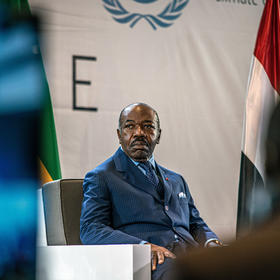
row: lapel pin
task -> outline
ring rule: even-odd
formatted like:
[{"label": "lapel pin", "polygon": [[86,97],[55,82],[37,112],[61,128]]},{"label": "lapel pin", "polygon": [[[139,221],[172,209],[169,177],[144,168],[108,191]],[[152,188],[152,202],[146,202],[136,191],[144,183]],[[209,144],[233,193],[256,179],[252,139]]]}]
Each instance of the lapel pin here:
[{"label": "lapel pin", "polygon": [[167,176],[165,179],[167,182],[169,180]]}]

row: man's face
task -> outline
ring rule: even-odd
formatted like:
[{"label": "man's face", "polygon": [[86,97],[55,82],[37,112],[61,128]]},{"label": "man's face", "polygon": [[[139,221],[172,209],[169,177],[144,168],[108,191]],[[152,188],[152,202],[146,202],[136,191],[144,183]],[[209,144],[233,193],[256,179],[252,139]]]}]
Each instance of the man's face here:
[{"label": "man's face", "polygon": [[155,112],[151,108],[144,105],[133,105],[130,107],[126,108],[122,115],[121,122],[121,129],[117,130],[119,141],[121,145],[124,152],[131,158],[136,161],[142,162],[148,160],[151,156],[153,152],[155,147],[159,142],[161,131],[158,127],[156,116]]}]

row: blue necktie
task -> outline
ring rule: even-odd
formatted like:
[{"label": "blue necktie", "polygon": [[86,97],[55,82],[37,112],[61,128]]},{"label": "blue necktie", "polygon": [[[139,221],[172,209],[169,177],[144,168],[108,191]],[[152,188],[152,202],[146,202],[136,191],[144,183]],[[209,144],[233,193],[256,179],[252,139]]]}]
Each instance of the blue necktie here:
[{"label": "blue necktie", "polygon": [[154,169],[149,161],[145,161],[147,162],[142,162],[138,164],[146,171],[146,175],[151,183],[156,187],[156,189],[162,199],[164,196],[164,190],[162,185],[159,181],[159,179],[157,175],[156,174]]}]

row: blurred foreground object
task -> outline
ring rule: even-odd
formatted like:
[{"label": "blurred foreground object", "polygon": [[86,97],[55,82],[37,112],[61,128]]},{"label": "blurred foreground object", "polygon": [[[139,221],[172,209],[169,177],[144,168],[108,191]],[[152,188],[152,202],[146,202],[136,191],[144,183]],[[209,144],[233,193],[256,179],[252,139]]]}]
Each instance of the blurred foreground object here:
[{"label": "blurred foreground object", "polygon": [[42,89],[42,73],[39,61],[36,21],[33,17],[17,17],[11,16],[7,6],[0,6],[0,124],[0,244],[0,279],[35,279],[35,258],[37,206],[36,191],[39,183],[37,173],[38,139],[38,121],[44,99]]},{"label": "blurred foreground object", "polygon": [[[44,68],[39,46],[37,43],[36,50],[38,54],[39,71],[41,75],[42,82],[41,84],[44,100],[40,115],[39,133],[40,137],[40,143],[38,152],[40,171],[40,179],[42,185],[53,180],[60,179],[61,175],[59,156],[57,144],[56,133],[51,100],[48,84]],[[2,0],[14,15],[19,16],[31,17],[30,6],[29,8],[28,0]]]},{"label": "blurred foreground object", "polygon": [[213,248],[205,250],[199,250],[190,254],[186,257],[178,259],[176,270],[178,273],[177,277],[171,279],[184,280],[182,279],[193,280],[204,280],[208,279],[223,280],[256,280],[261,279],[265,280],[280,279],[280,273],[279,263],[280,255],[280,216],[266,228],[258,232],[237,241],[228,247],[218,248]]}]

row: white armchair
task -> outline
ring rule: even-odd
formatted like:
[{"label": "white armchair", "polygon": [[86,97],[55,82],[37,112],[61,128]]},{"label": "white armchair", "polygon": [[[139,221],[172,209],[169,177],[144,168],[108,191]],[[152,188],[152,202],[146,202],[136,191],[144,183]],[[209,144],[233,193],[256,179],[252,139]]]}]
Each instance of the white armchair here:
[{"label": "white armchair", "polygon": [[[38,191],[39,199],[39,213],[45,213],[39,217],[39,228],[38,232],[40,236],[38,239],[37,262],[37,280],[48,280],[65,279],[70,280],[81,279],[85,280],[89,279],[94,280],[149,280],[151,276],[150,255],[150,247],[146,245],[81,245],[79,234],[79,226],[82,198],[82,179],[61,179],[46,184]],[[43,236],[45,231],[46,237]]]}]

